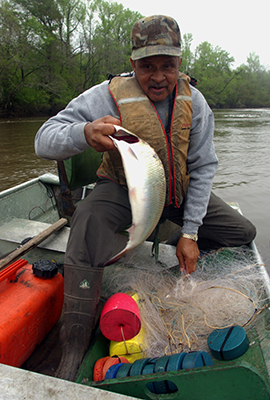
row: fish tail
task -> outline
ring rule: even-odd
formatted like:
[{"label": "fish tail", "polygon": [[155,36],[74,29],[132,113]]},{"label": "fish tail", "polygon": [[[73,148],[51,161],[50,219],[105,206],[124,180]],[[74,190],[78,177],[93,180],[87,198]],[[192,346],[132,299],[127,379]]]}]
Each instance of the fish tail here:
[{"label": "fish tail", "polygon": [[104,265],[104,267],[108,266],[116,262],[117,261],[127,253],[130,249],[126,247],[127,248],[125,248],[117,254],[107,261]]}]

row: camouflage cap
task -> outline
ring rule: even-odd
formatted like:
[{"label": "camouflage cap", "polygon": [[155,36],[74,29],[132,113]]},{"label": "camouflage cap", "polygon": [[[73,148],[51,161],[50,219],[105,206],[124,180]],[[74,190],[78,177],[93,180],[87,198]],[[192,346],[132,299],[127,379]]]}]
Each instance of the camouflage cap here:
[{"label": "camouflage cap", "polygon": [[132,50],[131,59],[136,60],[155,55],[160,55],[181,56],[181,36],[179,27],[176,21],[170,17],[162,15],[154,15],[139,20],[134,24],[131,32]]}]

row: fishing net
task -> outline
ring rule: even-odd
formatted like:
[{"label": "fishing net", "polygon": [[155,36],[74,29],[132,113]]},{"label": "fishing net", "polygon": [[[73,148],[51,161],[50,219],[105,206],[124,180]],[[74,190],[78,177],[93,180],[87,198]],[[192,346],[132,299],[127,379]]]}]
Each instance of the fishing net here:
[{"label": "fishing net", "polygon": [[196,272],[190,275],[181,274],[178,266],[172,267],[166,263],[156,262],[153,257],[146,260],[145,256],[137,256],[135,262],[130,262],[114,268],[110,273],[109,281],[105,283],[105,296],[118,292],[132,292],[138,294],[142,325],[145,329],[146,357],[157,357],[178,352],[200,350],[208,351],[207,338],[214,329],[239,324],[247,329],[255,318],[266,305],[268,293],[265,289],[265,275],[264,268],[259,264],[249,248],[243,247],[241,248],[226,248],[200,257]]}]

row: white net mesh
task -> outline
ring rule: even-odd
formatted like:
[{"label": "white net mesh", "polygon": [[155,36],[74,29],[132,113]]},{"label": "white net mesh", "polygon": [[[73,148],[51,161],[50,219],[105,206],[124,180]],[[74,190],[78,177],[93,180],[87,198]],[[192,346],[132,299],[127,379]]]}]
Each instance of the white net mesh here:
[{"label": "white net mesh", "polygon": [[132,291],[138,293],[142,324],[146,332],[146,356],[153,357],[184,351],[197,350],[208,351],[207,338],[213,329],[234,325],[248,327],[255,317],[265,307],[267,296],[265,289],[265,277],[261,270],[261,266],[256,262],[250,249],[246,248],[228,248],[217,251],[200,258],[196,272],[191,275],[181,274],[178,266],[171,268],[164,264],[155,262],[153,257],[150,261],[144,257],[136,256],[136,262],[114,268],[110,274],[110,281],[106,283],[106,297],[117,292],[128,292]]}]

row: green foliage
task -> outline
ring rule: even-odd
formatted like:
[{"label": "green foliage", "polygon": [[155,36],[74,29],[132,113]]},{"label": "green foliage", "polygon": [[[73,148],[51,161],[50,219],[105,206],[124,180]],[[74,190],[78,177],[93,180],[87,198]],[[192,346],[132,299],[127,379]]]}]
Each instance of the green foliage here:
[{"label": "green foliage", "polygon": [[260,64],[259,56],[251,52],[247,58],[247,65],[243,65],[232,71],[232,65],[234,58],[229,55],[230,54],[218,46],[214,48],[210,43],[204,42],[197,46],[194,55],[191,51],[192,34],[188,34],[183,36],[183,58],[187,57],[182,63],[181,70],[184,72],[197,79],[198,83],[197,87],[203,94],[212,108],[232,108],[255,107],[270,107],[270,71],[266,71]]},{"label": "green foliage", "polygon": [[194,56],[191,50],[191,46],[193,38],[192,34],[190,33],[183,35],[182,46],[181,44],[182,50],[182,70],[186,72],[187,74],[191,70],[194,60]]},{"label": "green foliage", "polygon": [[[108,74],[117,74],[131,70],[129,58],[131,53],[130,40],[130,31],[135,21],[142,17],[138,12],[134,12],[115,2],[99,0],[0,0],[0,115],[36,114],[41,113],[52,114],[65,106],[72,98],[88,88],[106,79]],[[259,57],[254,53],[249,54],[246,64],[232,70],[234,58],[218,46],[214,48],[209,42],[203,42],[192,52],[191,47],[193,38],[191,33],[183,35],[182,46],[182,70],[198,80],[198,88],[205,96],[211,107],[270,107],[270,71],[266,71],[260,64]]]},{"label": "green foliage", "polygon": [[130,51],[130,33],[132,25],[142,15],[125,8],[120,4],[103,1],[90,1],[86,4],[83,0],[0,0],[0,108],[1,114],[35,113],[39,112],[54,113],[65,106],[71,99],[82,91],[106,79],[108,73],[117,74],[130,69],[129,63]]},{"label": "green foliage", "polygon": [[90,87],[106,79],[108,74],[118,74],[126,71],[130,71],[130,64],[129,60],[131,51],[130,46],[130,31],[135,21],[142,17],[139,13],[130,11],[129,9],[124,9],[123,5],[118,3],[102,1],[97,1],[90,4],[89,17],[90,25],[90,29],[84,29],[85,47],[82,59],[82,69],[84,73],[82,90]]}]

